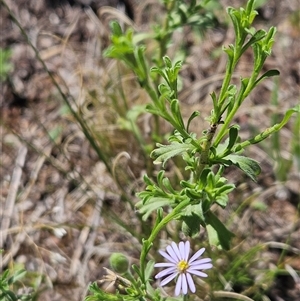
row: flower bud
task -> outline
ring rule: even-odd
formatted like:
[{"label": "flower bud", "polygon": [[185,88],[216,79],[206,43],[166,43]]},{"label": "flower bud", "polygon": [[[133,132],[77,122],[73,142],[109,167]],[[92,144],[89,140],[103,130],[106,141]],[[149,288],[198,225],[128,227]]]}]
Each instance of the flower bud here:
[{"label": "flower bud", "polygon": [[129,267],[129,261],[127,257],[121,253],[113,253],[110,257],[109,259],[110,265],[115,272],[121,274],[126,273]]}]

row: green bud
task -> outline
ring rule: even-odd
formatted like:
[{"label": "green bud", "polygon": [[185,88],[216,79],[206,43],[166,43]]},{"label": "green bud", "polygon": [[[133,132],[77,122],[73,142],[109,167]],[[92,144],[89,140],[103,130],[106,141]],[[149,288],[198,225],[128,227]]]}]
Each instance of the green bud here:
[{"label": "green bud", "polygon": [[127,257],[121,253],[113,253],[110,257],[109,259],[110,265],[115,272],[121,274],[122,274],[128,271],[129,265],[129,261]]}]

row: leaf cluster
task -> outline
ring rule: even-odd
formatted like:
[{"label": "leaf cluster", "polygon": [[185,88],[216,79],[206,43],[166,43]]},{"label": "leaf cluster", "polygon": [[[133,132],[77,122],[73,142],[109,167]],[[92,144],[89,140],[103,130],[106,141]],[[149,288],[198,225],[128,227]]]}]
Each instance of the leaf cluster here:
[{"label": "leaf cluster", "polygon": [[20,300],[24,301],[28,301],[32,300],[32,298],[31,294],[16,294],[13,285],[17,284],[26,274],[26,270],[22,269],[20,269],[16,270],[11,276],[11,272],[8,268],[0,276],[0,300],[7,301],[16,301]]}]

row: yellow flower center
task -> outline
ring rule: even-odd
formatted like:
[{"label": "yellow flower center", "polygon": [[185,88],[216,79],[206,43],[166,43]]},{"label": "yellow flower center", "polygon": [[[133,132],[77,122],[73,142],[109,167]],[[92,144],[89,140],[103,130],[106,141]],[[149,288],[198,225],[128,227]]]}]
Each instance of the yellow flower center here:
[{"label": "yellow flower center", "polygon": [[183,260],[181,260],[177,265],[178,271],[181,273],[186,273],[184,272],[188,269],[189,265],[187,261]]}]

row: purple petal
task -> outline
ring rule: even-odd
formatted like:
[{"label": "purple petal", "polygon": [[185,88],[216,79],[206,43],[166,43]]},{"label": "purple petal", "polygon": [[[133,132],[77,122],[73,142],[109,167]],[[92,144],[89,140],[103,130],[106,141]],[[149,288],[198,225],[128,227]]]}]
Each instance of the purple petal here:
[{"label": "purple petal", "polygon": [[212,261],[212,259],[208,258],[205,258],[191,262],[189,262],[190,267],[191,266],[194,266],[203,264],[208,263]]},{"label": "purple petal", "polygon": [[185,254],[184,260],[188,261],[188,259],[190,251],[190,242],[188,241],[186,241],[185,246],[185,252],[184,250]]},{"label": "purple petal", "polygon": [[196,252],[190,259],[189,262],[190,264],[203,254],[205,250],[205,248],[202,248]]},{"label": "purple petal", "polygon": [[200,271],[196,270],[195,270],[188,268],[187,271],[187,273],[193,274],[198,276],[201,277],[207,277],[208,275]]},{"label": "purple petal", "polygon": [[203,264],[190,266],[191,269],[196,270],[204,270],[212,268],[214,266],[210,263],[207,263]]},{"label": "purple petal", "polygon": [[182,276],[181,281],[182,279],[182,286],[181,284],[183,294],[187,294],[188,290],[187,280],[186,278],[186,274],[181,274]]},{"label": "purple petal", "polygon": [[175,254],[173,247],[172,249],[172,245],[171,247],[170,245],[166,247],[167,251],[176,263],[178,263],[180,259],[178,259],[178,257],[176,253]]},{"label": "purple petal", "polygon": [[159,249],[159,253],[166,259],[171,262],[175,264],[177,264],[177,260],[176,260],[173,258],[168,254],[164,251],[160,250]]},{"label": "purple petal", "polygon": [[167,262],[163,262],[165,263],[157,263],[153,266],[156,267],[174,267],[172,266],[176,267],[177,266],[173,263]]},{"label": "purple petal", "polygon": [[187,282],[190,290],[192,293],[195,293],[196,290],[194,282],[190,274],[188,273],[186,273]]},{"label": "purple petal", "polygon": [[[209,269],[213,267],[213,265],[211,263],[204,264],[204,266],[202,265],[202,268],[204,271],[205,269]],[[205,267],[204,267],[205,266]]]},{"label": "purple petal", "polygon": [[185,248],[186,249],[185,247],[186,243],[182,242],[180,242],[179,245],[179,249],[181,257],[181,260],[186,260],[187,262],[186,256],[186,252]]},{"label": "purple petal", "polygon": [[171,243],[171,244],[174,251],[177,256],[179,261],[183,258],[182,257],[180,253],[179,249],[176,243],[174,242]]},{"label": "purple petal", "polygon": [[160,285],[163,286],[167,284],[176,277],[178,273],[176,273],[178,272],[174,273],[170,275],[166,278],[163,280],[162,281]]},{"label": "purple petal", "polygon": [[181,281],[182,277],[182,273],[181,275],[180,273],[176,283],[175,292],[175,296],[179,296],[182,286],[182,279]]},{"label": "purple petal", "polygon": [[155,277],[156,279],[161,278],[173,273],[177,273],[177,268],[175,267],[170,267],[166,269],[165,269],[158,273]]}]

